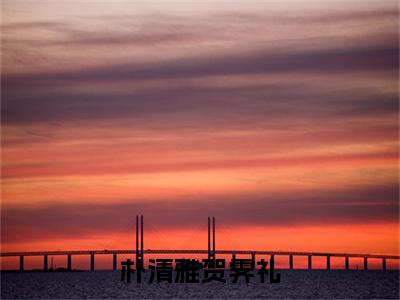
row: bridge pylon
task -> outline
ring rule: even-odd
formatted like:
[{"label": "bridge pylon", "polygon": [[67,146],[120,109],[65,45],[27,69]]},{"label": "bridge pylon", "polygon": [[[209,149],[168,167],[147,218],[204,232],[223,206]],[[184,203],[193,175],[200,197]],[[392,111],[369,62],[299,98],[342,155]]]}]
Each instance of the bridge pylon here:
[{"label": "bridge pylon", "polygon": [[208,259],[212,259],[215,267],[216,256],[215,241],[216,243],[215,232],[215,217],[212,217],[212,233],[211,230],[211,217],[208,217]]},{"label": "bridge pylon", "polygon": [[136,218],[136,252],[135,250],[136,258],[136,266],[137,268],[142,267],[143,269],[144,265],[144,220],[143,215],[140,215],[140,224],[139,221],[139,215],[137,215]]}]

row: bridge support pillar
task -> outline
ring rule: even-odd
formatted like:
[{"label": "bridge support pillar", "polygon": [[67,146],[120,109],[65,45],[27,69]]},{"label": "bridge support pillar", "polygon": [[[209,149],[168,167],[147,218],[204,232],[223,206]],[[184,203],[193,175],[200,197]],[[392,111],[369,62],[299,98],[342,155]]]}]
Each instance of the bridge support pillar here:
[{"label": "bridge support pillar", "polygon": [[90,255],[90,270],[93,272],[95,269],[95,255],[96,254],[92,253]]},{"label": "bridge support pillar", "polygon": [[293,270],[293,255],[289,255],[289,269],[292,270]]},{"label": "bridge support pillar", "polygon": [[67,257],[67,270],[70,271],[71,271],[72,267],[72,258],[71,254],[68,254]]},{"label": "bridge support pillar", "polygon": [[364,270],[368,270],[368,261],[367,257],[364,257]]},{"label": "bridge support pillar", "polygon": [[345,269],[348,270],[349,270],[349,258],[347,255],[345,258]]},{"label": "bridge support pillar", "polygon": [[20,255],[20,271],[23,272],[24,270],[24,256],[22,255]]},{"label": "bridge support pillar", "polygon": [[252,267],[254,271],[256,267],[256,254],[254,253],[251,254],[252,258]]},{"label": "bridge support pillar", "polygon": [[44,255],[43,259],[44,258],[43,264],[44,263],[43,265],[43,269],[46,273],[48,270],[48,255]]},{"label": "bridge support pillar", "polygon": [[113,254],[113,271],[116,271],[117,269],[117,254]]},{"label": "bridge support pillar", "polygon": [[382,269],[385,270],[386,270],[386,258],[382,258]]},{"label": "bridge support pillar", "polygon": [[308,257],[308,270],[312,270],[312,257],[310,254]]},{"label": "bridge support pillar", "polygon": [[[275,256],[276,255],[272,254],[270,256],[270,263],[269,261],[270,265],[270,268],[275,268]],[[270,274],[271,276],[271,273]]]},{"label": "bridge support pillar", "polygon": [[326,259],[327,257],[327,264],[326,262],[327,266],[327,270],[330,270],[331,268],[330,259],[330,255],[327,255]]}]

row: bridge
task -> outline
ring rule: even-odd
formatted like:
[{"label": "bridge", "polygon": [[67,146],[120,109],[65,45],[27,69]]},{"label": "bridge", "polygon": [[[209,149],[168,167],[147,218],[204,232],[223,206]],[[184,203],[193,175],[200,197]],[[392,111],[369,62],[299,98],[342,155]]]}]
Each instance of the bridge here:
[{"label": "bridge", "polygon": [[211,217],[208,218],[208,250],[156,250],[150,249],[144,250],[144,224],[143,216],[140,216],[140,225],[139,222],[139,216],[136,216],[136,249],[120,250],[77,250],[55,251],[37,251],[15,252],[0,252],[1,257],[20,257],[20,271],[24,271],[24,257],[29,256],[43,256],[43,267],[44,271],[48,271],[48,256],[54,256],[58,255],[67,257],[67,269],[72,271],[72,255],[90,255],[90,270],[95,271],[95,255],[112,255],[113,259],[113,270],[117,271],[117,255],[128,254],[134,254],[136,259],[136,267],[144,262],[144,254],[207,254],[208,258],[212,259],[216,259],[216,255],[232,255],[233,260],[238,255],[250,255],[254,263],[256,256],[263,256],[268,255],[272,258],[276,256],[288,256],[289,260],[289,269],[294,270],[293,261],[294,256],[303,256],[308,257],[308,269],[312,271],[312,257],[326,257],[326,266],[327,270],[331,270],[331,257],[341,257],[345,259],[345,269],[349,271],[350,265],[350,258],[364,258],[364,270],[368,270],[368,259],[381,259],[382,263],[382,270],[386,270],[386,259],[400,260],[400,255],[391,255],[352,253],[309,252],[277,251],[228,250],[215,250],[215,218],[212,216],[212,232],[211,229]]}]

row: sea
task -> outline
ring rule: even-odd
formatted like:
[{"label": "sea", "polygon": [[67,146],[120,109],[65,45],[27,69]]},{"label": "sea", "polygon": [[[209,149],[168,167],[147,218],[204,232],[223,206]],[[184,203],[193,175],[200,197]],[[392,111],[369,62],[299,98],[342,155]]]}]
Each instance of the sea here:
[{"label": "sea", "polygon": [[132,282],[121,281],[121,271],[96,270],[95,272],[86,271],[64,272],[1,272],[1,299],[145,299],[399,299],[399,270],[347,270],[276,270],[282,275],[279,283],[260,282],[260,278],[256,275],[246,284],[244,276],[239,277],[237,284],[232,282],[233,278],[225,274],[226,283],[219,282],[197,283],[180,283],[156,282],[150,283],[150,272],[146,270],[142,283],[136,283],[134,276]]}]

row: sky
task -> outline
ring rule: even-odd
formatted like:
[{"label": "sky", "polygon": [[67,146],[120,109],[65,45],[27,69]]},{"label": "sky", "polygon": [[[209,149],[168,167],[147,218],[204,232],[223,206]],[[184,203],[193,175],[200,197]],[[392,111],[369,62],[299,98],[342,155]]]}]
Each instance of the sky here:
[{"label": "sky", "polygon": [[324,0],[244,1],[175,1],[3,0],[2,5],[2,59],[1,120],[2,162],[1,251],[105,249],[134,249],[135,215],[145,215],[145,249],[207,249],[207,216],[215,216],[217,221],[217,249],[351,252],[399,254],[398,122],[399,68],[398,12],[397,1],[328,1]]}]

